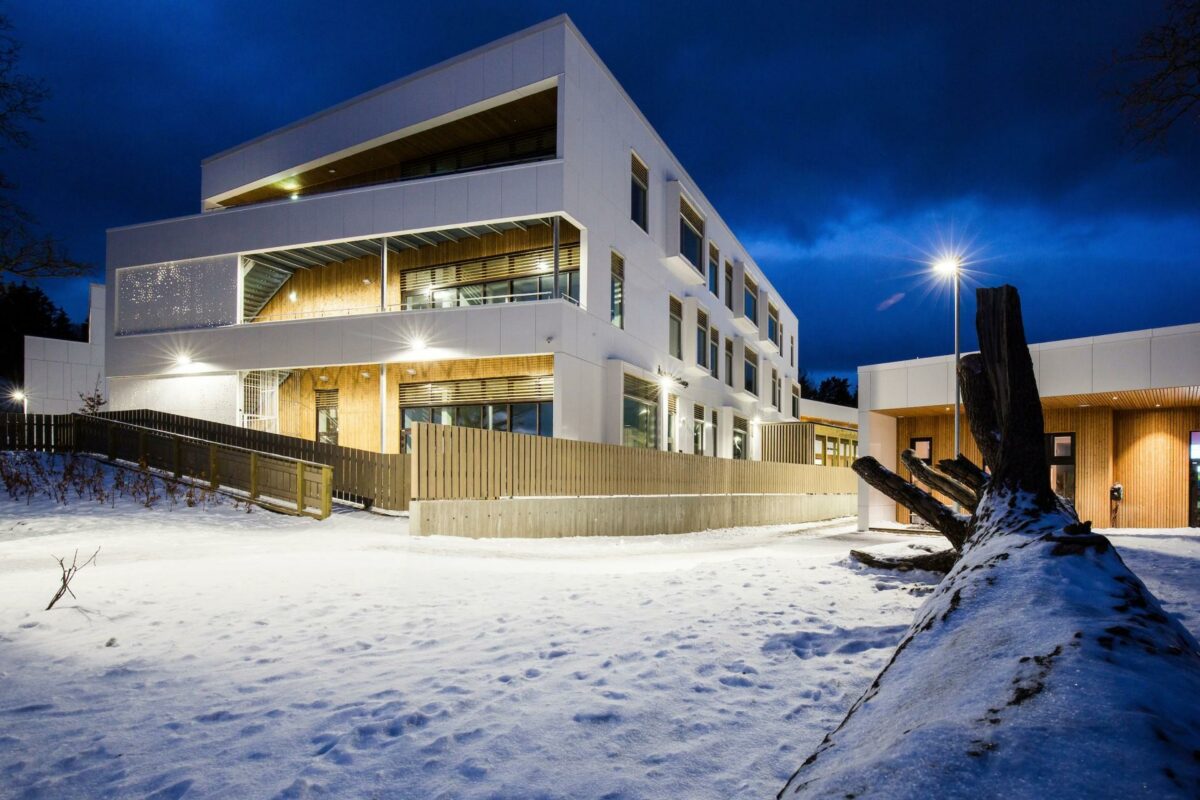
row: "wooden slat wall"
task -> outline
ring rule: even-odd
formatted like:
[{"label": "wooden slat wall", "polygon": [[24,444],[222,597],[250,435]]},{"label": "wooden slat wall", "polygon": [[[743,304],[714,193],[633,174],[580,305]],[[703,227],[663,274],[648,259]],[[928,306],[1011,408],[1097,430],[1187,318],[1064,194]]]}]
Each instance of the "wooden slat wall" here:
[{"label": "wooden slat wall", "polygon": [[[1044,409],[1046,433],[1076,433],[1076,508],[1082,519],[1092,519],[1098,526],[1108,525],[1110,519],[1108,493],[1113,480],[1113,412],[1107,408],[1077,408],[1073,409]],[[900,453],[909,447],[911,438],[933,437],[933,462],[953,456],[953,415],[941,414],[932,416],[906,417],[897,420],[896,458],[898,465]],[[962,427],[961,451],[978,465],[982,459],[964,417]],[[909,516],[908,510],[898,506],[896,520],[907,523]],[[936,492],[934,496],[947,504],[951,500]],[[899,471],[907,477],[908,473],[902,466]]]},{"label": "wooden slat wall", "polygon": [[1125,487],[1125,499],[1117,512],[1115,524],[1124,527],[1185,527],[1188,523],[1188,497],[1189,439],[1191,431],[1200,431],[1200,408],[1164,409],[1118,412],[1115,416],[1114,479]]},{"label": "wooden slat wall", "polygon": [[799,422],[781,422],[760,424],[761,460],[765,462],[793,464],[813,464],[815,452],[815,432],[813,423]]},{"label": "wooden slat wall", "polygon": [[830,468],[807,465],[743,461],[586,442],[420,423],[414,426],[413,498],[424,500],[453,499],[493,499],[505,497],[736,494],[844,494],[857,492],[857,479],[849,468]]}]

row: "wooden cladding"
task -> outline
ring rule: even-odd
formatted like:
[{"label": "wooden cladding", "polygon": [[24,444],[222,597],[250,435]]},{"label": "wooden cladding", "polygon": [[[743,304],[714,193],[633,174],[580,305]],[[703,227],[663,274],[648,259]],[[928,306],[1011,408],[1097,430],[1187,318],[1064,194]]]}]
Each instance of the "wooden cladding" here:
[{"label": "wooden cladding", "polygon": [[[1066,408],[1044,407],[1045,431],[1075,434],[1075,505],[1081,519],[1091,520],[1096,527],[1182,527],[1187,525],[1188,438],[1192,430],[1200,430],[1200,408],[1169,408],[1122,411],[1106,407]],[[912,438],[928,437],[933,439],[933,462],[952,457],[953,417],[949,413],[927,416],[898,418],[896,460]],[[982,459],[964,418],[961,443],[962,452],[978,464]],[[1125,499],[1118,504],[1110,500],[1109,491],[1114,482],[1123,484]],[[907,510],[898,509],[898,518],[907,521]],[[944,503],[950,499],[935,494]]]},{"label": "wooden cladding", "polygon": [[420,406],[453,405],[500,402],[529,402],[553,400],[554,390],[554,380],[552,375],[532,376],[501,377],[479,380],[453,381],[400,385],[399,390],[399,407]]},{"label": "wooden cladding", "polygon": [[413,433],[413,499],[492,499],[510,497],[650,495],[804,494],[854,494],[857,490],[857,478],[850,469],[745,461],[492,431],[417,423]]},{"label": "wooden cladding", "polygon": [[[547,247],[521,252],[481,258],[453,263],[427,269],[414,269],[401,272],[401,289],[404,296],[438,289],[517,277],[545,274],[552,271],[554,260],[553,247]],[[559,268],[562,272],[580,269],[580,248],[578,244],[560,245]]]},{"label": "wooden cladding", "polygon": [[815,427],[812,423],[796,422],[781,422],[760,424],[761,460],[767,462],[795,464],[814,464],[815,448]]}]

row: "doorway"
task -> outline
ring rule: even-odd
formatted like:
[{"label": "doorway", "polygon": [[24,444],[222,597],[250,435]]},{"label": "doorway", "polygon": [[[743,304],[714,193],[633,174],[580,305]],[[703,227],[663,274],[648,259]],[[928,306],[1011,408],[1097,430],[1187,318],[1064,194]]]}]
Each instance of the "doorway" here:
[{"label": "doorway", "polygon": [[1189,527],[1200,528],[1200,431],[1192,431],[1190,435],[1189,450]]}]

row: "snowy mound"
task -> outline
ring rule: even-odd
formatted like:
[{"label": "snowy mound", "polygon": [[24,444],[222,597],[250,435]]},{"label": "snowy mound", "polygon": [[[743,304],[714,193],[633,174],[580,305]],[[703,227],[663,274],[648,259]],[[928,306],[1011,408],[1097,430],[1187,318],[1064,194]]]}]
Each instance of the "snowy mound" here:
[{"label": "snowy mound", "polygon": [[1050,513],[1035,512],[1029,495],[1001,493],[986,497],[977,514],[975,532],[959,563],[923,604],[892,659],[844,719],[791,778],[779,797],[915,798],[942,797],[1197,797],[1200,787],[1200,645],[1177,620],[1170,618],[1105,537],[1093,533],[1066,508]]}]

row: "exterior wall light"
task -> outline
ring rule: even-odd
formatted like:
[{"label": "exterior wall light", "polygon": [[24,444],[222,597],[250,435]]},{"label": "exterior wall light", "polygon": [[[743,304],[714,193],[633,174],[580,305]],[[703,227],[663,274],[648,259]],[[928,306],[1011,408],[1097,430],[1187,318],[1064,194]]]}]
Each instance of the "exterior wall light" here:
[{"label": "exterior wall light", "polygon": [[176,356],[175,360],[176,366],[185,367],[191,365],[192,361],[191,357],[185,353],[181,353]]},{"label": "exterior wall light", "polygon": [[288,295],[289,302],[296,302],[298,298],[298,294],[295,290],[291,290]]}]

